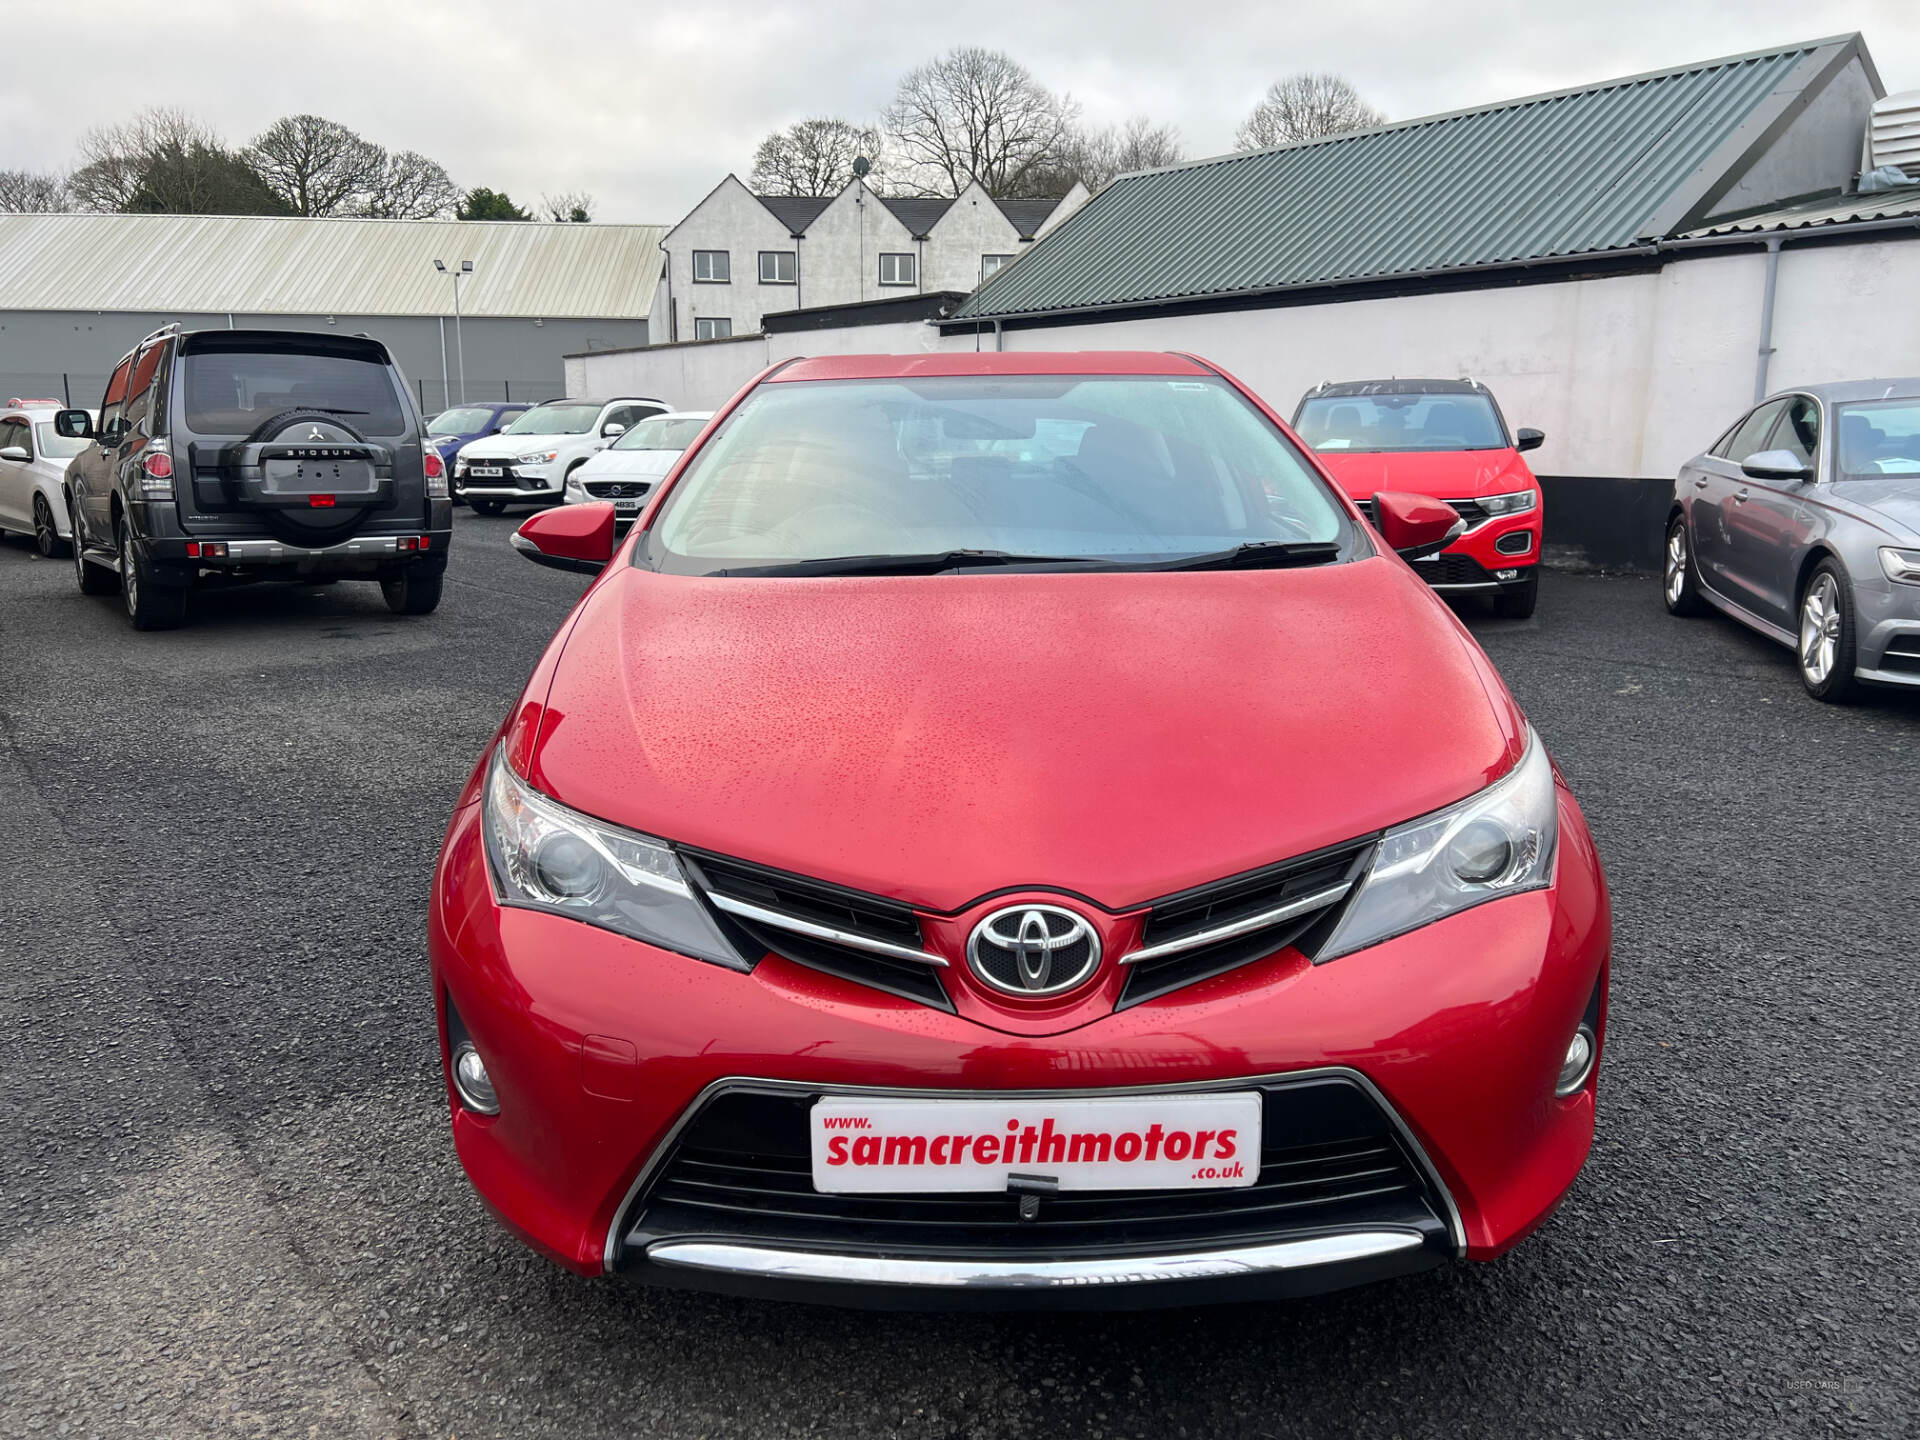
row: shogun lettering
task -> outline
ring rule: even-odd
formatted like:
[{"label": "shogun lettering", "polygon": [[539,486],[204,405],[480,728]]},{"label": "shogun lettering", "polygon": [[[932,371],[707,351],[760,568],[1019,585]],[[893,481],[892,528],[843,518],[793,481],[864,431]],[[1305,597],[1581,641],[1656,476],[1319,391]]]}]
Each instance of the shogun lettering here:
[{"label": "shogun lettering", "polygon": [[864,1135],[854,1138],[839,1133],[828,1139],[828,1166],[957,1165],[970,1161],[980,1165],[1181,1161],[1193,1159],[1231,1160],[1236,1155],[1237,1129],[1203,1130],[1167,1129],[1157,1122],[1142,1131],[1059,1131],[1049,1116],[1037,1127],[1009,1119],[1006,1134]]}]

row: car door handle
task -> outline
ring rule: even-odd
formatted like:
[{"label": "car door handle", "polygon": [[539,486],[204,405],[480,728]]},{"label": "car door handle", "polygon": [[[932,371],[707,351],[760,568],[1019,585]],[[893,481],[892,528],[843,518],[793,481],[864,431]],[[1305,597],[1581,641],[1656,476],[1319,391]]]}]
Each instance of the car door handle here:
[{"label": "car door handle", "polygon": [[1735,493],[1734,500],[1738,503],[1743,503],[1749,499],[1749,490],[1743,487]]},{"label": "car door handle", "polygon": [[1695,488],[1704,490],[1708,487],[1709,483],[1707,479],[1703,478],[1696,478],[1693,483]]}]

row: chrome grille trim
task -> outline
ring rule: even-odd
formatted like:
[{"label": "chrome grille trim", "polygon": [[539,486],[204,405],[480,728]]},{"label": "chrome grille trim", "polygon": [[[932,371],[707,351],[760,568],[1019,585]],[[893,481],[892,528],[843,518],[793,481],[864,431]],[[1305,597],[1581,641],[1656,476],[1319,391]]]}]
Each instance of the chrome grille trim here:
[{"label": "chrome grille trim", "polygon": [[801,918],[765,908],[710,889],[705,892],[708,900],[717,908],[737,916],[808,937],[898,959],[945,968],[949,961],[937,955],[852,932],[818,924]]},{"label": "chrome grille trim", "polygon": [[1157,959],[1199,948],[1260,930],[1331,905],[1346,895],[1353,887],[1353,881],[1346,881],[1275,908],[1132,952],[1120,958],[1122,964],[1130,964]]}]

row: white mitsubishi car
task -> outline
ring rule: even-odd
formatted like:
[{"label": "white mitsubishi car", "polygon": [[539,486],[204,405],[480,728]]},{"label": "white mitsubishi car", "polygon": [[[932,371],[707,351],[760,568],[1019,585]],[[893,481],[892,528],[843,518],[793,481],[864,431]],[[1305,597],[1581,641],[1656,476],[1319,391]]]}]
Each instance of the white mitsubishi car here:
[{"label": "white mitsubishi car", "polygon": [[66,406],[59,400],[14,398],[0,409],[0,529],[32,535],[41,556],[51,558],[66,554],[72,532],[62,483],[69,460],[83,451],[90,441],[59,436],[54,430],[54,416]]},{"label": "white mitsubishi car", "polygon": [[561,501],[568,476],[641,420],[670,411],[668,402],[646,397],[620,397],[609,399],[560,399],[529,409],[499,433],[469,442],[457,454],[452,482],[456,492],[482,514],[497,514],[509,504],[541,505]]},{"label": "white mitsubishi car", "polygon": [[570,474],[564,496],[567,504],[612,499],[618,518],[629,519],[635,516],[646,498],[712,418],[713,411],[679,411],[653,416],[638,423]]}]

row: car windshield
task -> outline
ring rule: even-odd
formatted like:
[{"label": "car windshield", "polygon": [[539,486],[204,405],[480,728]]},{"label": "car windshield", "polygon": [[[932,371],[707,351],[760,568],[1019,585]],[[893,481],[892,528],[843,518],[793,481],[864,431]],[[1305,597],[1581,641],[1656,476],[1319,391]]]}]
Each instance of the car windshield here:
[{"label": "car windshield", "polygon": [[1920,477],[1920,396],[1838,406],[1838,470],[1842,479],[1893,475]]},{"label": "car windshield", "polygon": [[756,388],[697,453],[636,559],[663,571],[707,575],[757,570],[833,573],[914,569],[929,571],[986,563],[1238,562],[1305,563],[1335,559],[1353,537],[1343,512],[1299,453],[1233,389],[1213,378],[994,376],[773,383]]},{"label": "car windshield", "polygon": [[44,458],[57,460],[73,458],[85,450],[90,442],[84,439],[77,439],[60,436],[50,422],[40,422],[33,426],[38,452]]},{"label": "car windshield", "polygon": [[1474,393],[1450,392],[1366,395],[1336,395],[1307,399],[1294,426],[1311,447],[1323,452],[1461,451],[1503,449],[1509,444],[1497,413],[1487,396]]},{"label": "car windshield", "polygon": [[488,428],[492,420],[492,411],[482,407],[464,407],[444,411],[428,423],[428,433],[437,436],[454,436],[474,433]]},{"label": "car windshield", "polygon": [[509,434],[584,434],[591,428],[601,409],[599,405],[559,403],[535,407],[519,417],[503,432]]},{"label": "car windshield", "polygon": [[647,450],[682,451],[690,444],[707,422],[705,418],[697,417],[681,418],[655,417],[638,423],[615,441],[611,448],[617,450]]},{"label": "car windshield", "polygon": [[319,410],[342,418],[363,434],[390,437],[405,434],[410,407],[404,408],[390,368],[374,355],[247,348],[261,342],[242,339],[231,343],[217,337],[194,337],[181,365],[187,429],[201,435],[247,435],[273,416],[288,410]]}]

